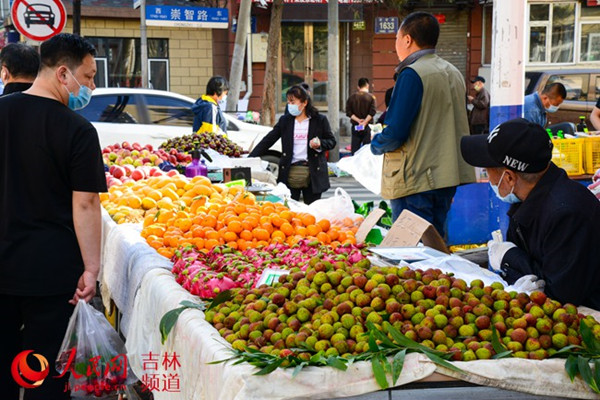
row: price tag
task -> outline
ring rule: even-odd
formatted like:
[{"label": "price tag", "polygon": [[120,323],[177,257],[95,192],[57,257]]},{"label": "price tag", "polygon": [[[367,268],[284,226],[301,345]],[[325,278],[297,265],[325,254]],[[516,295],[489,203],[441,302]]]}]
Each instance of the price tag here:
[{"label": "price tag", "polygon": [[283,270],[270,268],[266,268],[263,272],[257,283],[256,288],[264,284],[271,286],[276,282],[277,282],[280,276],[286,275],[290,274],[288,270]]}]

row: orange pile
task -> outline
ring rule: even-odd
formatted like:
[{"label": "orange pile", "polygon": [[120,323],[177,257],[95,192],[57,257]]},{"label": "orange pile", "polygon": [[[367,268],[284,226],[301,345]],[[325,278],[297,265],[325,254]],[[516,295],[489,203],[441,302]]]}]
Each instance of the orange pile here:
[{"label": "orange pile", "polygon": [[166,176],[154,177],[138,181],[133,181],[117,186],[112,186],[107,193],[100,193],[101,203],[111,216],[117,223],[132,222],[141,222],[147,214],[155,215],[158,211],[177,210],[186,210],[195,214],[195,209],[200,204],[210,203],[223,204],[244,190],[240,187],[233,187],[229,188],[224,185],[213,185],[208,178],[200,176],[189,179],[182,175],[178,174],[173,176]]},{"label": "orange pile", "polygon": [[356,244],[355,234],[358,228],[354,225],[348,228],[332,226],[327,219],[316,221],[313,215],[306,213],[295,213],[282,204],[266,202],[257,204],[253,196],[241,191],[233,201],[227,204],[212,204],[197,202],[192,203],[189,211],[163,210],[154,214],[147,214],[144,220],[144,226],[141,233],[148,243],[162,255],[169,258],[179,246],[194,245],[201,251],[207,251],[218,245],[225,244],[232,248],[243,250],[249,247],[259,247],[275,242],[284,242],[291,244],[306,238],[335,246],[348,243]]}]

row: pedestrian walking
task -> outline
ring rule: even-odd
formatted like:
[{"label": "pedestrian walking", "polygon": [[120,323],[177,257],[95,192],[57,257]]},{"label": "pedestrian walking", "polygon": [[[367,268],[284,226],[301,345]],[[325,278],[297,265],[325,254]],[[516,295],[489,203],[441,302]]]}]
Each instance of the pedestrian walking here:
[{"label": "pedestrian walking", "polygon": [[375,97],[369,93],[369,82],[367,78],[360,78],[358,81],[358,90],[349,97],[346,104],[346,114],[351,120],[352,127],[351,140],[351,150],[352,156],[362,146],[371,142],[371,132],[369,124],[373,119],[377,111],[376,106]]},{"label": "pedestrian walking", "polygon": [[471,111],[470,118],[471,134],[481,134],[488,133],[489,129],[489,119],[490,97],[489,93],[485,87],[485,78],[481,76],[477,76],[471,80],[473,90],[476,92],[476,96],[468,95],[468,102],[474,107]]},{"label": "pedestrian walking", "polygon": [[431,13],[415,12],[408,15],[403,21],[397,35],[395,47],[400,63],[397,69],[399,73],[392,96],[384,130],[372,138],[371,149],[374,154],[384,154],[381,191],[383,198],[390,199],[394,221],[405,208],[429,221],[443,237],[446,232],[446,217],[458,185],[475,181],[474,168],[468,165],[462,158],[459,147],[461,137],[469,134],[469,126],[466,109],[466,87],[462,75],[458,69],[435,54],[440,29],[438,21]]}]

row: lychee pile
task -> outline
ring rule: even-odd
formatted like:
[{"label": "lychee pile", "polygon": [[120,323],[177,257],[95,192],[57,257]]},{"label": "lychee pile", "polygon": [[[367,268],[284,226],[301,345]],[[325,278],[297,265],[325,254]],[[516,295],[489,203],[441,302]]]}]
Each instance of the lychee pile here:
[{"label": "lychee pile", "polygon": [[192,150],[197,149],[207,149],[209,148],[229,157],[240,157],[243,152],[242,148],[224,136],[210,132],[199,132],[179,137],[170,139],[160,145],[160,149],[170,152],[174,149],[179,152],[184,153],[191,153]]},{"label": "lychee pile", "polygon": [[452,360],[490,359],[495,353],[492,338],[495,331],[503,348],[512,351],[512,356],[533,359],[545,359],[567,345],[581,345],[580,320],[590,327],[595,337],[600,339],[600,324],[591,317],[580,314],[574,305],[560,303],[547,297],[541,292],[526,293],[507,292],[499,282],[486,287],[481,280],[474,280],[469,285],[463,280],[442,273],[439,269],[413,270],[407,267],[371,267],[368,258],[349,266],[323,261],[314,256],[305,272],[295,267],[273,287],[262,286],[255,289],[233,289],[231,299],[206,312],[206,318],[236,350],[253,349],[282,357],[292,354],[308,360],[314,352],[323,351],[326,356],[353,356],[369,350],[366,323],[370,322],[393,339],[384,329],[384,320],[408,338],[430,348],[452,353]]}]

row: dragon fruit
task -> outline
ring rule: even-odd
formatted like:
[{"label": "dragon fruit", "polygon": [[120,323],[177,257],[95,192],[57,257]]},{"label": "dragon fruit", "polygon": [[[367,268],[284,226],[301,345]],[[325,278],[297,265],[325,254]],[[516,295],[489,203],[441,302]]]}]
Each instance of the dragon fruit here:
[{"label": "dragon fruit", "polygon": [[334,248],[324,245],[317,241],[303,240],[292,246],[281,243],[274,243],[261,248],[249,248],[243,251],[238,251],[225,246],[217,246],[207,253],[201,252],[190,246],[179,248],[172,260],[174,264],[172,270],[177,282],[192,294],[205,298],[212,298],[222,291],[235,288],[254,288],[265,268],[284,269],[299,268],[305,271],[311,262],[320,261],[334,263],[342,262],[350,265],[365,258],[366,252],[363,246],[350,245]]}]

